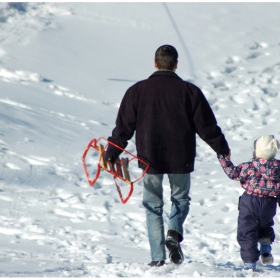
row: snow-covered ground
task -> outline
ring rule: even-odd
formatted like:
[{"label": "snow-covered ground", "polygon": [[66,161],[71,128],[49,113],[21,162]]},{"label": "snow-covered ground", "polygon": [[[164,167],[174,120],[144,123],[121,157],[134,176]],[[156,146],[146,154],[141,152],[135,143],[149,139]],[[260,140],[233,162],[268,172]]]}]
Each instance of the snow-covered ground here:
[{"label": "snow-covered ground", "polygon": [[[280,3],[218,3],[161,2],[61,3],[8,3],[0,2],[0,185],[0,277],[147,277],[151,278],[166,277],[280,277],[280,215],[275,216],[275,231],[277,236],[273,248],[275,263],[268,266],[258,265],[259,272],[243,271],[236,238],[238,197],[243,192],[238,183],[228,179],[219,165],[214,152],[198,138],[195,172],[192,173],[191,202],[190,212],[184,226],[185,236],[182,246],[186,260],[180,267],[168,262],[165,266],[158,268],[149,268],[150,256],[145,221],[145,212],[141,203],[142,193],[142,180],[136,183],[133,195],[126,204],[121,204],[113,179],[102,171],[96,186],[89,187],[82,164],[82,155],[89,141],[100,136],[108,137],[113,129],[118,107],[126,89],[135,82],[146,78],[154,72],[153,63],[154,52],[159,46],[167,43],[175,46],[179,53],[178,75],[196,84],[203,90],[213,109],[231,147],[233,162],[237,164],[249,160],[252,154],[252,141],[263,134],[273,134],[280,140],[280,110],[279,106],[280,90],[280,58],[279,17]],[[167,223],[170,206],[168,180],[165,180],[165,207],[164,218]],[[133,138],[128,145],[129,152],[136,153]]]}]

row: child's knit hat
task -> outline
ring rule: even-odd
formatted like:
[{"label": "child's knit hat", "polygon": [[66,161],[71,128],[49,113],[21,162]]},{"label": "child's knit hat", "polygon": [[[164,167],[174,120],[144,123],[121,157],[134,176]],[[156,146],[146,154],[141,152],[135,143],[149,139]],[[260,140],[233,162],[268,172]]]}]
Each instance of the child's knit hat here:
[{"label": "child's knit hat", "polygon": [[280,147],[280,146],[279,142],[275,139],[273,135],[263,135],[254,142],[254,149],[255,147],[254,155],[259,158],[263,158],[268,159],[274,158],[276,154]]}]

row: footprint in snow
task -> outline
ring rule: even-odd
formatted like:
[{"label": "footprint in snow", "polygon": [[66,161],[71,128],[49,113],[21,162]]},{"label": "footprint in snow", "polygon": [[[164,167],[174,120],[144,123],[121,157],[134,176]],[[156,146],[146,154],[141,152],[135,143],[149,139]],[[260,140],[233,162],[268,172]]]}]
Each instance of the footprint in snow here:
[{"label": "footprint in snow", "polygon": [[263,42],[255,42],[253,46],[250,47],[251,50],[262,49],[263,48],[267,48],[269,45],[267,43]]}]

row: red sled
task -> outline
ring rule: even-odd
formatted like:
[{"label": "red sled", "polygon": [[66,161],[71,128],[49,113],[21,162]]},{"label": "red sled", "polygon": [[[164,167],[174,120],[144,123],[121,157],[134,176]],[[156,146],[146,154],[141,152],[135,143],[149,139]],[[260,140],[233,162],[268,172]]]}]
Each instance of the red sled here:
[{"label": "red sled", "polygon": [[[111,174],[115,181],[116,187],[120,197],[121,202],[124,204],[128,201],[131,196],[133,192],[133,184],[140,180],[144,176],[148,169],[149,165],[141,159],[122,148],[110,141],[102,137],[98,139],[92,139],[87,146],[83,154],[82,159],[84,169],[89,185],[92,186],[95,184],[100,174],[100,171],[103,170]],[[98,152],[98,159],[96,174],[92,179],[89,173],[86,162],[86,158],[88,153],[92,149]],[[129,156],[127,157],[118,158],[113,164],[111,162],[107,162],[105,158],[105,153],[107,148],[109,144],[114,146],[121,150],[124,155]],[[127,196],[124,199],[122,194],[121,189],[117,182],[117,178],[124,182],[130,186]],[[138,162],[141,162],[145,167],[140,175],[136,176],[130,169],[130,166],[134,164],[134,166],[138,165]]]}]

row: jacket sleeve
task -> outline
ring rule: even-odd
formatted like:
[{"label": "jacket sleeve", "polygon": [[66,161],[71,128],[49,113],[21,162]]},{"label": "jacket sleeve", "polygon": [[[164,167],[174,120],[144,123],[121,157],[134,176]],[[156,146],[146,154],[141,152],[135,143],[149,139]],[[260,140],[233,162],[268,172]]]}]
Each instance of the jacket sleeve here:
[{"label": "jacket sleeve", "polygon": [[242,180],[241,176],[242,170],[242,164],[237,165],[239,166],[234,166],[234,165],[231,161],[224,158],[225,157],[220,157],[219,160],[220,164],[222,167],[225,173],[229,178],[233,180],[240,181]]},{"label": "jacket sleeve", "polygon": [[[112,132],[112,136],[107,139],[118,145],[123,148],[127,147],[128,142],[133,136],[136,128],[137,110],[137,101],[136,97],[137,93],[137,86],[135,85],[128,89],[123,98],[120,105],[116,120],[116,125]],[[108,146],[111,147],[113,146]]]},{"label": "jacket sleeve", "polygon": [[218,125],[214,114],[207,100],[201,90],[197,86],[192,85],[191,89],[192,95],[192,109],[193,119],[194,125],[196,132],[200,137],[203,140],[218,154],[225,155],[229,155],[229,147],[224,135],[221,129]]}]

